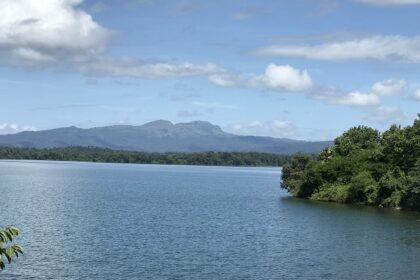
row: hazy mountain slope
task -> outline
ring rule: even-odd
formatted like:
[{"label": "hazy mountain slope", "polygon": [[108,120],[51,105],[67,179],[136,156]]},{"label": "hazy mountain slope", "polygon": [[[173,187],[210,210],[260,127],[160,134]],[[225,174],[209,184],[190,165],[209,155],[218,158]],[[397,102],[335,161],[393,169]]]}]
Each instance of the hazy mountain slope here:
[{"label": "hazy mountain slope", "polygon": [[85,129],[70,127],[32,132],[24,132],[0,136],[0,146],[26,147],[41,148],[76,146],[92,146],[104,148],[152,152],[189,152],[212,151],[248,151],[282,153],[307,152],[317,152],[332,143],[328,141],[312,142],[284,139],[280,139],[268,137],[242,136],[235,135],[224,132],[220,127],[207,122],[197,121],[196,122],[173,124],[169,121],[159,120],[139,126],[120,125]]}]

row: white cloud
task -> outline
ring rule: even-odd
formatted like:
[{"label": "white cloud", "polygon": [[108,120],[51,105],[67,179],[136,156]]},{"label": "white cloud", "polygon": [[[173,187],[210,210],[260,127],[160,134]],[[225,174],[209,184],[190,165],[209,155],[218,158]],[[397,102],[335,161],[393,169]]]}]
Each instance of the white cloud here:
[{"label": "white cloud", "polygon": [[296,129],[292,123],[288,121],[278,120],[274,120],[270,121],[263,121],[265,122],[257,121],[253,121],[248,123],[242,124],[234,124],[229,126],[224,129],[229,132],[239,135],[265,136],[276,137],[292,137],[296,134]]},{"label": "white cloud", "polygon": [[405,89],[407,84],[406,81],[402,80],[398,80],[388,79],[389,80],[385,80],[378,82],[376,82],[372,87],[372,92],[378,95],[383,96],[387,96],[400,95],[404,94]]},{"label": "white cloud", "polygon": [[268,65],[264,73],[260,75],[254,75],[246,76],[228,71],[212,63],[200,64],[195,64],[186,62],[182,63],[152,62],[145,61],[128,58],[112,59],[102,57],[91,60],[89,63],[84,63],[77,66],[79,71],[88,75],[98,76],[117,77],[150,78],[190,77],[195,76],[202,76],[207,77],[210,82],[218,86],[225,87],[240,87],[289,91],[295,92],[309,89],[314,84],[307,70],[302,70],[296,69],[289,65],[280,65],[272,64]]},{"label": "white cloud", "polygon": [[93,75],[117,77],[149,78],[182,77],[197,76],[201,75],[206,76],[221,72],[223,70],[218,68],[215,64],[210,63],[204,64],[195,64],[186,62],[182,63],[150,62],[133,59],[129,58],[115,59],[102,58],[94,60],[89,63],[83,64],[78,66],[79,70],[82,72]]},{"label": "white cloud", "polygon": [[338,105],[339,104],[354,106],[374,106],[379,104],[380,102],[379,98],[374,94],[370,93],[364,93],[356,91],[352,92],[351,92],[342,99],[338,101]]},{"label": "white cloud", "polygon": [[24,131],[35,131],[36,129],[35,127],[29,126],[21,126],[17,124],[11,123],[0,123],[0,135],[11,134],[12,134]]},{"label": "white cloud", "polygon": [[[407,87],[407,83],[405,80],[387,79],[388,80],[379,81],[373,84],[370,90],[365,92],[361,91],[344,91],[340,89],[332,87],[317,87],[310,93],[310,97],[324,102],[329,104],[338,105],[346,105],[356,107],[374,107],[380,105],[380,96],[395,96],[404,94]],[[378,107],[383,111],[389,107]]]},{"label": "white cloud", "polygon": [[381,35],[375,35],[375,36],[322,43],[323,44],[311,44],[275,45],[264,47],[257,52],[262,55],[275,56],[287,56],[302,57],[310,59],[329,60],[371,59],[380,60],[390,60],[405,61],[415,63],[420,63],[420,36],[407,37],[396,35],[385,36]]},{"label": "white cloud", "polygon": [[293,91],[303,91],[310,88],[313,84],[312,80],[307,71],[308,70],[299,70],[294,68],[289,65],[282,65],[270,64],[263,75],[255,77],[253,81],[257,86],[260,85],[264,87],[275,89]]},{"label": "white cloud", "polygon": [[175,63],[148,61],[132,58],[107,58],[104,53],[108,43],[114,32],[102,26],[93,20],[92,16],[85,11],[79,6],[84,0],[45,0],[41,1],[25,0],[2,0],[0,4],[0,63],[24,67],[58,65],[70,67],[88,75],[99,76],[146,78],[186,77],[195,76],[208,76],[225,71],[210,63],[202,64],[196,64],[185,62]]},{"label": "white cloud", "polygon": [[364,93],[357,91],[353,91],[337,99],[331,101],[336,104],[354,106],[375,106],[379,104],[380,102],[379,98],[374,94],[370,93]]},{"label": "white cloud", "polygon": [[420,101],[420,89],[417,89],[414,94],[414,99],[418,101]]},{"label": "white cloud", "polygon": [[388,6],[407,5],[411,5],[420,4],[420,0],[354,0],[357,2],[374,5],[381,6]]},{"label": "white cloud", "polygon": [[406,115],[400,108],[392,106],[380,106],[371,112],[370,116],[368,118],[369,120],[380,123],[385,124],[389,124],[398,123],[402,120],[406,118]]},{"label": "white cloud", "polygon": [[76,62],[83,61],[87,58],[101,54],[104,50],[112,32],[96,23],[89,14],[77,7],[82,1],[78,0],[45,0],[41,1],[23,0],[2,0],[0,4],[0,58],[3,62],[16,65],[35,65],[35,66],[64,61],[69,62]]},{"label": "white cloud", "polygon": [[312,92],[311,97],[315,99],[323,101],[329,104],[338,105],[346,105],[356,107],[363,107],[376,106],[380,104],[380,99],[376,94],[372,93],[365,93],[358,91],[345,92],[335,88],[327,87],[318,88]]},{"label": "white cloud", "polygon": [[237,87],[256,88],[295,92],[307,90],[313,86],[313,82],[307,70],[302,70],[296,69],[289,65],[283,65],[269,64],[263,74],[259,75],[252,75],[247,77],[242,75],[237,75],[225,72],[220,72],[216,74],[209,76],[209,80],[216,85],[226,87]]},{"label": "white cloud", "polygon": [[239,75],[235,75],[227,73],[216,73],[214,74],[209,76],[208,78],[210,82],[216,85],[223,87],[233,87],[238,86],[242,84],[244,84],[243,78]]}]

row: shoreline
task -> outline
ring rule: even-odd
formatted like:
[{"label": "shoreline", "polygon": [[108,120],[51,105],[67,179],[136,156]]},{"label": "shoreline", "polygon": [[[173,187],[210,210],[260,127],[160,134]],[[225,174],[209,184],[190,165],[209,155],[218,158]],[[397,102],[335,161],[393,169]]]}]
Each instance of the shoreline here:
[{"label": "shoreline", "polygon": [[382,209],[400,211],[418,213],[420,214],[420,210],[416,209],[399,207],[386,206],[380,205],[375,205],[367,204],[360,202],[355,203],[351,202],[345,203],[347,202],[343,202],[328,200],[321,200],[309,198],[293,196],[293,194],[291,197],[301,200],[315,202],[319,203],[334,204],[341,205],[356,206],[372,208],[378,209]]},{"label": "shoreline", "polygon": [[53,163],[63,164],[70,163],[81,163],[104,164],[110,164],[133,165],[144,165],[151,166],[155,165],[164,166],[184,166],[189,167],[187,166],[196,167],[219,167],[242,168],[266,168],[281,169],[283,166],[259,165],[213,165],[191,164],[179,164],[157,163],[145,163],[123,162],[116,162],[94,161],[72,160],[63,160],[41,159],[6,159],[0,158],[0,162],[33,162],[40,163],[38,162]]}]

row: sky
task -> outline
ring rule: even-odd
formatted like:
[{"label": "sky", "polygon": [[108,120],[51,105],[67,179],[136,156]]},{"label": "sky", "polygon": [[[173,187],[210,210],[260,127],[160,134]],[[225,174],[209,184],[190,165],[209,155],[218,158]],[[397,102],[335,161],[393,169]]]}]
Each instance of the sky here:
[{"label": "sky", "polygon": [[85,128],[119,124],[138,125],[161,118],[175,123],[202,120],[221,126],[225,131],[236,134],[281,137],[309,140],[331,140],[354,125],[367,125],[383,131],[393,124],[410,125],[420,111],[420,0],[298,0],[292,1],[266,0],[214,0],[210,1],[192,0],[41,0],[0,0],[0,134],[16,133],[25,130],[40,130],[69,126]]}]

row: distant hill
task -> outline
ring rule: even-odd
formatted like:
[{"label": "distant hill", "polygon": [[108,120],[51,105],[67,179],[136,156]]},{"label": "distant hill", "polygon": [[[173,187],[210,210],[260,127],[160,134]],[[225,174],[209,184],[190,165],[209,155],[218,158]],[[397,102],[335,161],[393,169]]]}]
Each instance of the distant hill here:
[{"label": "distant hill", "polygon": [[329,141],[321,141],[313,142],[280,138],[249,136],[240,136],[224,132],[221,128],[208,122],[198,121],[174,124],[169,121],[157,120],[140,126],[118,125],[85,129],[74,127],[68,127],[39,131],[27,131],[19,133],[0,136],[0,146],[31,148],[46,148],[75,146],[84,147],[95,147],[112,149],[151,152],[191,152],[222,151],[282,153],[288,154],[297,152],[314,153],[333,143]]}]

